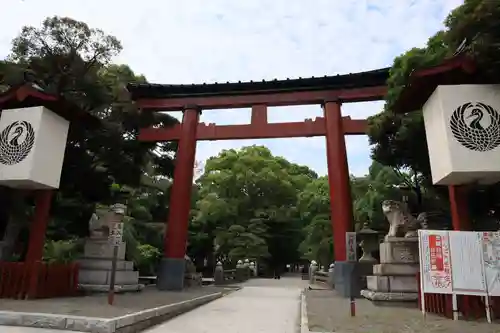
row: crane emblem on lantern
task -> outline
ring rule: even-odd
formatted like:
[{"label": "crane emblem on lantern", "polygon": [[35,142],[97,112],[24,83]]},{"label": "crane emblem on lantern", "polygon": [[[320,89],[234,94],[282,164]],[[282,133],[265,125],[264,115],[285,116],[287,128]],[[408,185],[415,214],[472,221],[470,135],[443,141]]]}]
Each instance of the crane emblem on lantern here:
[{"label": "crane emblem on lantern", "polygon": [[473,151],[484,152],[492,150],[500,145],[500,115],[492,106],[479,102],[474,104],[469,102],[462,105],[455,109],[450,120],[450,127],[454,137],[461,145]]},{"label": "crane emblem on lantern", "polygon": [[35,140],[35,133],[31,124],[26,121],[15,121],[0,131],[0,163],[6,165],[13,165],[19,163],[25,159],[33,148]]}]

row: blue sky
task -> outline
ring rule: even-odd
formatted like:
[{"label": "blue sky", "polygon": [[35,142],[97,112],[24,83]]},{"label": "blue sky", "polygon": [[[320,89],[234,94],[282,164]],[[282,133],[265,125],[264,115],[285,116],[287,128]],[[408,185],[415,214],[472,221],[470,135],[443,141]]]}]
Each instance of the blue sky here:
[{"label": "blue sky", "polygon": [[[128,64],[137,73],[144,74],[151,83],[193,83],[292,78],[341,74],[390,66],[394,57],[415,46],[422,46],[430,36],[442,27],[442,21],[451,10],[461,4],[462,0],[220,0],[143,0],[139,1],[87,0],[3,0],[9,3],[0,13],[0,56],[4,57],[9,53],[11,41],[24,25],[39,26],[45,17],[55,15],[72,17],[115,36],[122,41],[125,50],[113,61]],[[310,138],[200,142],[197,147],[197,160],[201,162],[225,149],[254,144],[266,145],[274,153],[297,163],[307,165],[322,175],[326,173],[325,138]],[[347,137],[348,160],[350,172],[356,175],[366,174],[370,163],[370,149],[366,136]],[[297,121],[322,115],[320,106],[269,108],[270,122]],[[220,124],[241,124],[250,122],[249,109],[205,111],[200,121]],[[364,118],[380,111],[383,102],[343,104],[343,115],[349,115],[353,118]]]}]

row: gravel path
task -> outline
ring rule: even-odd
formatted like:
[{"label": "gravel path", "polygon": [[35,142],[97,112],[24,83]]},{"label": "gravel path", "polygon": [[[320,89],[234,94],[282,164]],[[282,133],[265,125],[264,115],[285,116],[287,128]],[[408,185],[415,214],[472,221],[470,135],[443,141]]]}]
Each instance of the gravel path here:
[{"label": "gravel path", "polygon": [[456,333],[469,332],[496,333],[500,332],[500,324],[489,324],[485,322],[456,321],[432,315],[428,315],[425,320],[419,310],[414,308],[375,306],[368,300],[356,299],[356,317],[351,318],[349,312],[349,300],[337,296],[333,290],[307,290],[306,298],[309,326],[310,331],[317,332],[360,333]]},{"label": "gravel path", "polygon": [[189,289],[180,292],[160,292],[156,288],[152,287],[147,288],[141,292],[118,294],[115,295],[115,301],[113,306],[107,305],[107,295],[103,294],[81,297],[60,298],[54,299],[26,300],[20,300],[2,299],[0,302],[0,311],[11,311],[62,314],[78,316],[83,316],[103,318],[110,318],[120,316],[147,309],[175,303],[227,290],[223,288],[219,288],[211,286]]}]

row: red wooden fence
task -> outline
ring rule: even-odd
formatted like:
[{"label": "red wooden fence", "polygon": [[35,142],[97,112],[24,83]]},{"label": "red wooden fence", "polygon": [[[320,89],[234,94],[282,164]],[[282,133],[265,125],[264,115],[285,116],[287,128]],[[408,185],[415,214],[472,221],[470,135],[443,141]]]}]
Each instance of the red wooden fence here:
[{"label": "red wooden fence", "polygon": [[19,262],[0,262],[0,298],[27,299],[73,296],[77,295],[78,291],[78,266],[76,263],[64,264],[50,264],[42,262],[29,263]]},{"label": "red wooden fence", "polygon": [[[465,319],[477,319],[486,317],[485,297],[483,296],[457,295],[457,307],[459,315],[460,316]],[[426,293],[424,296],[425,312],[443,316],[451,319],[453,318],[452,295],[450,294],[436,294]],[[500,297],[490,297],[489,299],[491,315],[492,319],[496,319],[500,318]],[[422,310],[421,294],[420,277],[420,273],[417,274],[418,292],[418,305],[420,310]]]}]

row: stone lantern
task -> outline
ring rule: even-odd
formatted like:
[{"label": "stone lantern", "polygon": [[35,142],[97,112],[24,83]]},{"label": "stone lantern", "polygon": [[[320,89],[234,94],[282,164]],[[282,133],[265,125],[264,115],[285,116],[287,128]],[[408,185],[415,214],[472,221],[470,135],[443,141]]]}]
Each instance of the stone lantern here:
[{"label": "stone lantern", "polygon": [[249,265],[251,276],[257,276],[257,273],[256,266],[255,262],[251,261]]},{"label": "stone lantern", "polygon": [[377,231],[370,228],[368,222],[364,222],[362,229],[357,232],[357,238],[361,240],[359,244],[363,252],[362,256],[359,260],[359,262],[373,263],[377,263],[377,260],[372,256],[372,252],[378,249],[380,235],[381,233]]},{"label": "stone lantern", "polygon": [[313,284],[315,281],[315,273],[316,273],[318,269],[318,265],[316,261],[314,260],[312,260],[310,265],[309,272],[309,280],[310,284]]},{"label": "stone lantern", "polygon": [[214,284],[216,285],[220,285],[224,284],[225,281],[224,276],[224,271],[222,263],[219,261],[218,261],[215,268],[214,277]]}]

